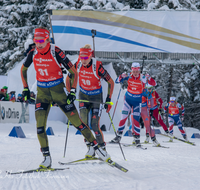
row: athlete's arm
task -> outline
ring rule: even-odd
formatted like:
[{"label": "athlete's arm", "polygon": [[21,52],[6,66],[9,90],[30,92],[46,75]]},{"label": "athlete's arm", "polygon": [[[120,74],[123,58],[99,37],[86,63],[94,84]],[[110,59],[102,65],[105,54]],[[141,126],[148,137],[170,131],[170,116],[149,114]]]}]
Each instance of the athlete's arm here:
[{"label": "athlete's arm", "polygon": [[32,64],[33,60],[33,55],[34,49],[32,49],[28,54],[25,61],[22,65],[21,70],[21,77],[23,85],[24,88],[28,87],[27,77],[27,73],[28,67]]},{"label": "athlete's arm", "polygon": [[110,75],[108,73],[104,68],[101,64],[98,70],[98,73],[100,77],[104,79],[108,84],[108,96],[107,97],[111,98],[113,93],[114,87],[114,82]]},{"label": "athlete's arm", "polygon": [[155,96],[156,98],[160,103],[159,109],[160,108],[162,108],[163,101],[156,91],[153,92],[155,92]]},{"label": "athlete's arm", "polygon": [[70,90],[71,88],[76,89],[77,85],[78,74],[75,68],[71,62],[65,55],[64,53],[60,48],[56,47],[55,50],[56,57],[57,61],[65,67],[69,72],[71,76],[71,82],[69,83],[71,86]]}]

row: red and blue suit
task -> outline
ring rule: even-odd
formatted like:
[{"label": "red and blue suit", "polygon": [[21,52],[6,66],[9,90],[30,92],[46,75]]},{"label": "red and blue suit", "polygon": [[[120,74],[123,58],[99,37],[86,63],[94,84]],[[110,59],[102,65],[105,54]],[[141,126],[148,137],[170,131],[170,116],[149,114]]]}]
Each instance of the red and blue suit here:
[{"label": "red and blue suit", "polygon": [[[153,108],[152,106],[148,104],[148,108],[149,106],[150,110],[153,110],[153,114],[152,116],[157,120],[159,124],[163,127],[164,131],[168,131],[166,124],[164,123],[160,113],[159,114],[159,109],[162,109],[162,106],[163,102],[159,95],[158,94],[155,90],[152,90],[151,92],[154,103],[153,104]],[[160,103],[159,108],[158,106],[157,101]]]},{"label": "red and blue suit", "polygon": [[169,131],[172,135],[173,133],[173,129],[174,123],[176,123],[182,135],[182,136],[186,136],[186,134],[184,130],[183,131],[183,127],[180,117],[179,110],[182,110],[182,117],[184,117],[184,113],[185,111],[184,106],[180,104],[177,102],[172,106],[171,102],[169,102],[169,104],[168,102],[164,108],[165,113],[168,108],[168,115]]},{"label": "red and blue suit", "polygon": [[128,80],[128,87],[124,97],[124,103],[122,109],[121,119],[119,123],[118,133],[119,132],[123,132],[123,129],[124,131],[126,121],[131,110],[132,110],[132,132],[136,135],[140,135],[140,128],[139,121],[141,112],[142,96],[145,96],[146,98],[147,94],[146,91],[144,89],[145,85],[147,82],[153,86],[157,85],[156,84],[155,80],[150,77],[148,79],[145,75],[141,74],[137,77],[134,77],[130,72],[126,78],[121,78],[123,77],[121,75],[117,78],[116,83],[122,82],[121,81],[122,79],[124,80]]}]

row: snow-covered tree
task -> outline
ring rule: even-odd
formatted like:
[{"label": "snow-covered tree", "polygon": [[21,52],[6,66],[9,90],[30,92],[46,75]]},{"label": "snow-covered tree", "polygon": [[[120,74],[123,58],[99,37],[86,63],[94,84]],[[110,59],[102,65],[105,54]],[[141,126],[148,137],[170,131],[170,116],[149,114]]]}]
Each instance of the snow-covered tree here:
[{"label": "snow-covered tree", "polygon": [[[74,9],[89,10],[87,9],[96,10],[121,10],[142,9],[155,10],[153,9],[165,10],[169,9],[180,10],[185,10],[200,11],[200,0],[9,0],[0,0],[0,74],[2,75],[6,74],[8,70],[12,68],[14,64],[23,59],[25,49],[33,36],[34,29],[39,26],[44,26],[50,29],[50,25],[47,10],[50,9]],[[180,103],[185,103],[186,113],[185,125],[197,127],[200,126],[200,92],[199,88],[200,84],[200,68],[196,65],[189,66],[179,65],[166,65],[151,63],[145,63],[144,72],[149,72],[154,77],[158,84],[156,88],[157,91],[166,104],[171,95],[175,95]],[[125,64],[120,61],[117,63],[112,64],[115,68],[117,75],[121,74],[124,71],[130,72],[130,63]],[[123,87],[127,86],[125,83]]]}]

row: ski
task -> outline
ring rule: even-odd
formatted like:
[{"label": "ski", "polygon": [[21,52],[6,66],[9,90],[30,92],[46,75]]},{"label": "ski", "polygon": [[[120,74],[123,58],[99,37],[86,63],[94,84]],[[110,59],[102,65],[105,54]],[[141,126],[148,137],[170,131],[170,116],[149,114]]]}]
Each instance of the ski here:
[{"label": "ski", "polygon": [[160,148],[158,147],[163,148],[170,148],[162,145],[157,146],[153,145],[153,147],[157,147]]},{"label": "ski", "polygon": [[192,142],[184,140],[174,136],[171,136],[171,137],[167,135],[163,134],[160,133],[160,135],[174,139],[179,140],[180,141],[191,145],[196,146],[196,144]]},{"label": "ski", "polygon": [[104,163],[106,163],[112,167],[114,167],[126,173],[127,171],[128,173],[128,169],[125,168],[117,163],[110,159],[109,159]]},{"label": "ski", "polygon": [[17,174],[23,174],[32,173],[45,172],[49,172],[63,170],[68,169],[70,168],[36,168],[38,169],[27,170],[23,170],[16,172],[12,172],[6,171],[6,173],[10,175]]},{"label": "ski", "polygon": [[151,144],[153,143],[145,142],[145,141],[140,144]]},{"label": "ski", "polygon": [[86,161],[97,160],[101,160],[99,158],[95,157],[87,157],[89,158],[84,158],[76,160],[69,162],[64,163],[62,162],[57,162],[61,165],[67,165],[80,162]]},{"label": "ski", "polygon": [[[118,142],[114,142],[110,141],[105,143],[111,144],[115,144],[119,145],[119,143]],[[120,142],[120,144],[121,144],[121,143]]]},{"label": "ski", "polygon": [[147,150],[147,147],[143,147],[143,146],[136,147],[136,145],[134,144],[129,144],[123,143],[122,145],[126,147],[134,146],[135,147],[139,149],[146,150]]},{"label": "ski", "polygon": [[162,141],[165,143],[173,143],[173,141]]},{"label": "ski", "polygon": [[61,162],[57,162],[62,165],[66,165],[75,164],[80,162],[94,160],[98,160],[107,164],[112,167],[114,167],[124,172],[127,172],[128,170],[122,166],[115,162],[110,159],[107,160],[109,161],[104,161],[99,158],[93,157],[89,158],[85,158],[69,162],[65,163]]}]

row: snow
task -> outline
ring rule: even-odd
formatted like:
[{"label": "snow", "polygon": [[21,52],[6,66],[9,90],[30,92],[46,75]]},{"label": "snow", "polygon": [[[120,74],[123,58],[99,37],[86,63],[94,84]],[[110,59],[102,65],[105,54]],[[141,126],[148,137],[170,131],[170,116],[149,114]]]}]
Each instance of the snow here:
[{"label": "snow", "polygon": [[[192,146],[176,140],[172,143],[163,142],[169,138],[157,135],[157,139],[161,144],[171,148],[160,148],[152,147],[152,144],[145,145],[147,150],[136,149],[135,147],[122,147],[127,161],[124,160],[120,150],[119,145],[107,144],[107,150],[113,160],[130,170],[126,173],[122,172],[105,164],[98,161],[88,161],[88,163],[83,163],[66,166],[59,165],[58,161],[66,162],[78,159],[83,158],[87,150],[86,145],[84,144],[82,135],[75,135],[76,129],[70,125],[66,153],[65,159],[63,157],[64,147],[67,125],[61,122],[55,121],[49,121],[46,126],[52,126],[55,136],[48,136],[52,159],[52,167],[70,167],[67,170],[49,173],[17,175],[8,176],[5,171],[12,171],[27,170],[37,168],[43,159],[40,149],[39,143],[37,139],[35,123],[25,124],[20,124],[27,138],[16,138],[8,136],[13,126],[20,126],[15,124],[0,124],[0,150],[1,154],[0,165],[0,189],[6,189],[13,190],[46,189],[53,190],[57,189],[80,190],[92,189],[93,190],[108,190],[112,189],[119,190],[124,189],[131,190],[135,189],[140,190],[170,190],[175,190],[179,189],[184,190],[199,190],[200,182],[199,183],[200,155],[199,147],[200,143],[199,139],[189,139],[190,141],[195,142],[197,146]],[[105,141],[107,142],[114,137],[114,132],[104,132]],[[194,133],[200,132],[196,129],[186,128],[189,137]],[[123,137],[121,142],[132,143],[132,137]],[[174,134],[181,139],[181,135],[178,130],[177,126],[174,126]],[[141,141],[145,140],[144,129],[141,129]],[[159,128],[162,132],[164,130]]]},{"label": "snow", "polygon": [[[123,157],[119,145],[107,144],[106,148],[112,159],[129,170],[126,174],[99,161],[90,161],[87,163],[83,163],[66,166],[59,165],[57,161],[67,162],[83,158],[88,149],[84,143],[82,135],[75,135],[76,129],[71,125],[69,131],[66,155],[64,159],[63,156],[67,125],[59,121],[52,121],[48,120],[47,127],[52,127],[55,135],[53,136],[48,136],[51,155],[53,160],[52,167],[70,167],[66,170],[48,173],[44,173],[21,175],[7,175],[5,171],[12,171],[27,170],[37,168],[43,160],[36,132],[36,125],[35,121],[27,124],[14,124],[8,123],[4,124],[0,124],[0,189],[16,190],[43,189],[53,190],[57,189],[80,190],[92,189],[93,190],[108,190],[112,189],[119,190],[123,189],[131,190],[135,189],[140,190],[175,190],[179,189],[184,190],[198,190],[200,185],[199,179],[200,159],[200,153],[199,149],[200,143],[200,139],[191,139],[192,133],[200,133],[199,129],[189,128],[185,128],[190,141],[195,142],[197,146],[193,146],[176,140],[172,143],[166,142],[169,138],[157,135],[157,139],[161,144],[171,148],[162,148],[152,147],[152,144],[146,144],[147,150],[136,149],[135,147],[122,147],[126,160],[126,162]],[[19,72],[21,64],[18,64],[8,75],[9,87],[9,91],[22,89],[22,85]],[[114,118],[114,125],[117,130],[121,114],[121,111],[125,90],[122,90],[120,96]],[[8,135],[14,126],[21,126],[26,138],[19,138],[9,137]],[[112,100],[114,104],[111,110],[111,117],[113,112],[120,89],[120,85],[115,85]],[[100,125],[105,124],[108,130],[110,123],[108,116],[104,110],[100,121]],[[108,142],[116,136],[111,125],[111,130],[104,132],[105,141]],[[33,87],[35,82],[35,78],[32,67],[28,69],[29,84]],[[114,80],[116,79],[116,75],[111,64],[109,64],[104,66]],[[107,94],[107,86],[106,82],[102,81],[104,96],[104,101]],[[121,142],[126,143],[132,143],[132,137],[123,137]],[[174,126],[174,135],[180,138],[182,138],[177,126]],[[145,141],[145,130],[141,128],[141,141]],[[77,55],[69,57],[72,62],[77,58]],[[159,130],[163,133],[163,130],[160,126]],[[124,132],[128,130],[127,126]]]}]

